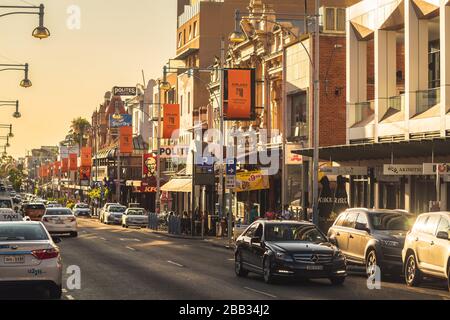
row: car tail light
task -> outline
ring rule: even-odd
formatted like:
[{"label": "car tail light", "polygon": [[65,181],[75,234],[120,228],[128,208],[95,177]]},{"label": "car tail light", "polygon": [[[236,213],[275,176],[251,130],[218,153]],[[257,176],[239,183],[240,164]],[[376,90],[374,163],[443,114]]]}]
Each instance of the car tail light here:
[{"label": "car tail light", "polygon": [[32,255],[39,260],[43,260],[57,258],[59,255],[59,250],[52,248],[53,249],[48,249],[36,250],[32,251]]},{"label": "car tail light", "polygon": [[43,217],[42,221],[45,222],[49,222],[49,219],[47,217]]},{"label": "car tail light", "polygon": [[76,220],[76,218],[75,217],[71,217],[67,219],[71,222],[77,221]]}]

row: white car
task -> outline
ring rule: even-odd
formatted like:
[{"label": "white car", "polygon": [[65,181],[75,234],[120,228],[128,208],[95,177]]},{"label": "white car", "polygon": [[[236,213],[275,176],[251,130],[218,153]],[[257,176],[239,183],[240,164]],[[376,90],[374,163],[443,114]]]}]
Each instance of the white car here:
[{"label": "white car", "polygon": [[90,217],[91,215],[91,210],[88,204],[82,203],[76,203],[73,209],[75,216],[85,216]]},{"label": "white car", "polygon": [[128,209],[124,206],[120,205],[109,205],[107,209],[103,214],[103,218],[102,222],[106,224],[118,224],[120,225],[122,221],[122,216],[126,209]]},{"label": "white car", "polygon": [[50,202],[49,201],[46,205],[46,208],[62,208],[63,206],[57,202],[53,201]]},{"label": "white car", "polygon": [[[0,222],[0,285],[13,285],[22,284],[47,288],[52,299],[60,299],[62,290],[62,264],[59,249],[41,222],[25,222]],[[60,241],[55,239],[56,242]]]},{"label": "white car", "polygon": [[13,221],[22,221],[24,220],[22,215],[20,213],[16,212],[12,209],[8,208],[3,208],[1,209],[0,210],[0,222]]},{"label": "white car", "polygon": [[72,211],[68,208],[47,208],[43,217],[42,216],[42,221],[44,225],[47,229],[49,233],[54,234],[69,234],[73,237],[77,237],[78,235],[77,220]]},{"label": "white car", "polygon": [[122,227],[127,228],[130,226],[144,227],[144,228],[148,226],[149,219],[145,209],[143,208],[128,208],[124,213],[122,216]]},{"label": "white car", "polygon": [[102,222],[104,222],[104,215],[110,205],[121,205],[118,203],[105,203],[103,207],[100,209],[99,220]]}]

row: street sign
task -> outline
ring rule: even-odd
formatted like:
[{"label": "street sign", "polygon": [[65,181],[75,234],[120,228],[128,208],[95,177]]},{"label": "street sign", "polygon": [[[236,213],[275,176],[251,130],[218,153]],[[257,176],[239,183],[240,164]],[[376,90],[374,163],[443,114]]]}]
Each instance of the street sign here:
[{"label": "street sign", "polygon": [[137,95],[137,91],[136,87],[121,87],[115,86],[113,89],[113,95],[116,96],[135,96]]},{"label": "street sign", "polygon": [[226,162],[226,175],[229,176],[235,176],[236,174],[237,167],[236,162],[237,162],[236,159],[227,159]]},{"label": "street sign", "polygon": [[437,173],[440,175],[450,175],[450,164],[442,163],[441,164],[437,163],[424,163],[423,166],[423,174],[426,175],[436,175]]},{"label": "street sign", "polygon": [[227,175],[225,179],[225,189],[235,189],[236,187],[236,176],[234,175]]},{"label": "street sign", "polygon": [[398,164],[385,164],[383,167],[383,174],[386,175],[423,175],[423,165]]},{"label": "street sign", "polygon": [[329,175],[333,175],[352,176],[364,176],[368,175],[368,167],[350,166],[345,166],[339,167],[335,166],[337,167],[323,167],[318,170],[323,173]]}]

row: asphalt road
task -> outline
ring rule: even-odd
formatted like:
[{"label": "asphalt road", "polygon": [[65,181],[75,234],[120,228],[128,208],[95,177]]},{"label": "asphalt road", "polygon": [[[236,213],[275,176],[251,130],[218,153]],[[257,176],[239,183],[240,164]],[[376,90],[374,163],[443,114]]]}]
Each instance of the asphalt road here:
[{"label": "asphalt road", "polygon": [[69,275],[64,273],[63,300],[97,300],[185,299],[251,300],[268,299],[394,299],[450,299],[450,295],[446,290],[446,282],[436,281],[428,281],[420,288],[407,288],[401,279],[393,282],[382,282],[380,290],[369,290],[361,270],[353,268],[344,285],[339,287],[332,286],[328,280],[293,281],[285,280],[273,285],[266,285],[260,276],[251,275],[247,278],[239,278],[234,275],[233,251],[214,246],[205,241],[197,240],[175,239],[153,233],[147,230],[131,229],[123,229],[118,226],[106,226],[95,220],[79,219],[79,238],[64,238],[60,244],[65,270],[70,266],[79,266],[81,273],[81,289],[69,289],[66,282]]}]

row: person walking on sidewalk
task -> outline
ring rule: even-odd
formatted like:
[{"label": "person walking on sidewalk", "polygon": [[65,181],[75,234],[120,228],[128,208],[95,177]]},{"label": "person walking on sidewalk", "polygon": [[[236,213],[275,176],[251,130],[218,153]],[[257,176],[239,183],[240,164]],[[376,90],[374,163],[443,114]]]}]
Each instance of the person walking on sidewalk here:
[{"label": "person walking on sidewalk", "polygon": [[289,211],[289,206],[287,205],[285,205],[284,210],[282,212],[281,216],[283,220],[291,220],[292,218],[292,214],[290,210]]}]

